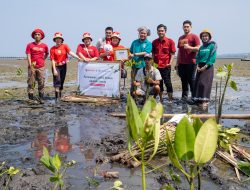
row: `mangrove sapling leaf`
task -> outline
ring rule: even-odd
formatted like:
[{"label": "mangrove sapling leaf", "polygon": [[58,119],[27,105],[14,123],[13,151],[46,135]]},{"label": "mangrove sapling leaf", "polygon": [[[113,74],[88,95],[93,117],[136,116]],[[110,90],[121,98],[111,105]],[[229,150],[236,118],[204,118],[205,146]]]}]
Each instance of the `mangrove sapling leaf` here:
[{"label": "mangrove sapling leaf", "polygon": [[237,85],[235,81],[231,80],[230,82],[230,86],[233,90],[237,91],[238,90]]},{"label": "mangrove sapling leaf", "polygon": [[214,119],[208,119],[202,126],[198,133],[198,134],[195,140],[194,149],[194,154],[195,162],[198,164],[203,164],[210,160],[213,156],[216,150],[218,139],[218,129],[217,124]]},{"label": "mangrove sapling leaf", "polygon": [[149,97],[145,104],[144,105],[142,110],[140,114],[142,122],[143,123],[145,123],[146,119],[148,115],[153,109],[154,108],[155,108],[157,103],[155,99],[153,97]]},{"label": "mangrove sapling leaf", "polygon": [[179,123],[178,124],[176,128],[174,143],[174,148],[177,155],[180,160],[190,160],[193,158],[194,154],[194,149],[195,135],[195,131],[192,125],[188,119],[187,117],[183,117]]},{"label": "mangrove sapling leaf", "polygon": [[193,126],[195,131],[196,137],[200,129],[203,124],[203,122],[199,119],[201,118],[195,118],[193,122]]},{"label": "mangrove sapling leaf", "polygon": [[250,177],[250,163],[249,162],[239,161],[237,164],[240,170],[244,173]]},{"label": "mangrove sapling leaf", "polygon": [[160,121],[163,114],[163,108],[162,104],[158,103],[155,107],[153,111],[150,113],[149,118],[152,117],[153,120],[154,118],[154,125],[152,126],[153,132],[154,146],[154,150],[149,159],[147,162],[151,161],[154,156],[156,153],[159,145],[160,137]]},{"label": "mangrove sapling leaf", "polygon": [[166,138],[167,148],[168,156],[175,167],[177,168],[188,177],[190,177],[189,174],[186,173],[184,169],[180,163],[175,151],[174,146],[173,148],[172,142],[170,138],[169,133],[170,132],[166,131]]},{"label": "mangrove sapling leaf", "polygon": [[223,78],[227,76],[227,72],[223,71],[217,71],[219,72],[215,75],[218,77]]},{"label": "mangrove sapling leaf", "polygon": [[58,155],[59,154],[55,154],[53,157],[52,162],[53,160],[53,166],[57,169],[55,170],[59,171],[61,167],[61,161]]},{"label": "mangrove sapling leaf", "polygon": [[89,186],[93,186],[96,187],[100,185],[99,181],[95,180],[97,179],[91,178],[86,176],[85,178],[88,182]]},{"label": "mangrove sapling leaf", "polygon": [[143,136],[144,133],[143,128],[143,124],[140,116],[139,111],[133,99],[130,94],[128,94],[127,103],[126,111],[127,123],[129,135],[131,136],[134,141],[139,141],[137,140],[141,137],[139,136]]},{"label": "mangrove sapling leaf", "polygon": [[57,176],[52,176],[49,178],[50,182],[59,182],[59,179],[61,179]]},{"label": "mangrove sapling leaf", "polygon": [[48,151],[46,147],[43,147],[43,155],[40,160],[41,163],[48,169],[52,172],[54,173],[55,171],[55,167],[54,169],[53,163],[52,165],[50,159],[51,161],[51,159],[49,155]]}]

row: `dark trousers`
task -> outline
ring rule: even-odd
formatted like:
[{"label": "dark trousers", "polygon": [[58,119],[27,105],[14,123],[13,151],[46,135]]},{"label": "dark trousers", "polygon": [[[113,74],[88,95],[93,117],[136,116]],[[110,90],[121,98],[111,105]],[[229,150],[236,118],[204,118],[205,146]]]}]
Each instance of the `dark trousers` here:
[{"label": "dark trousers", "polygon": [[[56,69],[58,73],[58,75],[56,76],[53,75],[53,84],[55,88],[58,87],[59,87],[59,90],[63,90],[63,87],[66,76],[67,68],[67,64],[65,64],[61,66],[56,66]],[[53,70],[52,68],[52,72],[53,74]]]},{"label": "dark trousers", "polygon": [[161,75],[162,79],[160,82],[160,88],[162,93],[164,90],[163,83],[163,81],[167,89],[168,94],[169,93],[173,93],[173,89],[171,81],[171,67],[167,67],[163,68],[158,68],[159,71]]},{"label": "dark trousers", "polygon": [[196,73],[196,65],[194,64],[179,64],[178,67],[178,72],[181,79],[182,85],[182,95],[183,99],[185,97],[187,98],[188,96],[189,88],[190,86],[191,95],[193,98],[193,93],[195,77]]}]

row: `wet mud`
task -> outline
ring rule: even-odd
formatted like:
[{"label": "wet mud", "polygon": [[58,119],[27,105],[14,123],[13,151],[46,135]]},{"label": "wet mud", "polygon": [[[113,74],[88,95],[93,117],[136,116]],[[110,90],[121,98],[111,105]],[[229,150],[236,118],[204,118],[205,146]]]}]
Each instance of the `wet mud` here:
[{"label": "wet mud", "polygon": [[[0,162],[6,161],[8,166],[14,166],[20,168],[21,172],[10,179],[9,188],[14,190],[18,189],[51,189],[53,185],[48,180],[50,173],[38,162],[42,155],[42,150],[43,146],[47,147],[51,154],[58,153],[63,161],[76,160],[77,164],[72,168],[69,169],[65,179],[65,189],[93,189],[104,190],[113,186],[114,179],[104,179],[102,174],[107,171],[119,172],[119,179],[124,183],[124,189],[135,190],[141,189],[141,185],[140,168],[131,169],[117,163],[110,163],[109,156],[117,154],[119,151],[127,148],[126,127],[125,120],[108,116],[112,112],[125,112],[126,98],[123,98],[120,104],[106,105],[100,105],[77,103],[61,102],[55,103],[53,96],[53,89],[48,86],[46,97],[44,104],[31,104],[27,102],[25,88],[7,88],[11,96],[3,92],[7,89],[1,89],[0,110]],[[250,183],[243,184],[238,182],[232,167],[218,159],[204,166],[202,178],[202,189],[228,189],[233,190],[250,189]],[[239,91],[235,92],[230,89],[228,91],[223,109],[224,113],[250,113],[250,78],[246,76],[233,78],[238,82]],[[188,189],[188,185],[184,177],[169,164],[163,169],[165,173],[158,171],[152,172],[147,175],[147,185],[149,190],[160,189],[165,185],[169,184],[173,185],[176,189]],[[188,105],[180,100],[180,90],[173,80],[175,90],[174,94],[175,98],[173,105],[168,103],[166,98],[164,102],[164,109],[165,113],[214,113],[214,102],[212,102],[207,110],[203,110],[195,106]],[[237,127],[241,128],[241,135],[237,142],[245,146],[250,146],[250,121],[244,120],[223,120],[223,125],[227,127]],[[182,184],[177,184],[169,175],[170,169],[181,176]],[[71,86],[74,77],[70,75],[65,89],[66,93],[70,93],[76,89]],[[162,164],[168,162],[167,158],[157,157],[152,164]],[[100,183],[97,187],[90,184],[86,177],[94,179]],[[0,188],[6,183],[7,178],[5,176],[0,178]],[[126,88],[122,93],[127,94]],[[214,96],[214,88],[211,95]],[[49,75],[48,81],[51,80]]]}]

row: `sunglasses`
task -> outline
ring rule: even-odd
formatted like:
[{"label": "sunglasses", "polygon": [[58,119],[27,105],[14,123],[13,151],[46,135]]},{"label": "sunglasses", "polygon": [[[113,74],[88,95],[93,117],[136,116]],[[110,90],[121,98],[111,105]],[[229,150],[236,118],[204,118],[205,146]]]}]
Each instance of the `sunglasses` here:
[{"label": "sunglasses", "polygon": [[150,60],[152,59],[147,57],[145,58],[143,59],[145,60]]}]

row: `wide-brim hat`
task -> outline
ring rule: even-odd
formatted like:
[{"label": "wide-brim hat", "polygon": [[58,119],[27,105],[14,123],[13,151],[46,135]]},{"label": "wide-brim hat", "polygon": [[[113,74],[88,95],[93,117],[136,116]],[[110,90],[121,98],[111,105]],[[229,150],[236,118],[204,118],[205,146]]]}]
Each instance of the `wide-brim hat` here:
[{"label": "wide-brim hat", "polygon": [[113,32],[111,36],[111,38],[116,37],[120,40],[121,40],[120,35],[120,33],[118,32]]},{"label": "wide-brim hat", "polygon": [[82,42],[85,38],[90,38],[92,42],[92,37],[90,33],[86,32],[84,33],[83,34]]},{"label": "wide-brim hat", "polygon": [[38,28],[37,28],[31,33],[31,37],[34,39],[36,38],[34,37],[36,33],[40,33],[42,38],[40,39],[44,39],[45,35],[42,29]]},{"label": "wide-brim hat", "polygon": [[204,29],[200,34],[200,39],[202,39],[202,35],[205,33],[207,33],[209,35],[210,39],[212,38],[212,34],[211,33],[208,29]]},{"label": "wide-brim hat", "polygon": [[59,38],[62,39],[63,42],[64,40],[62,33],[58,32],[57,31],[54,35],[53,40],[55,43],[55,39]]}]

